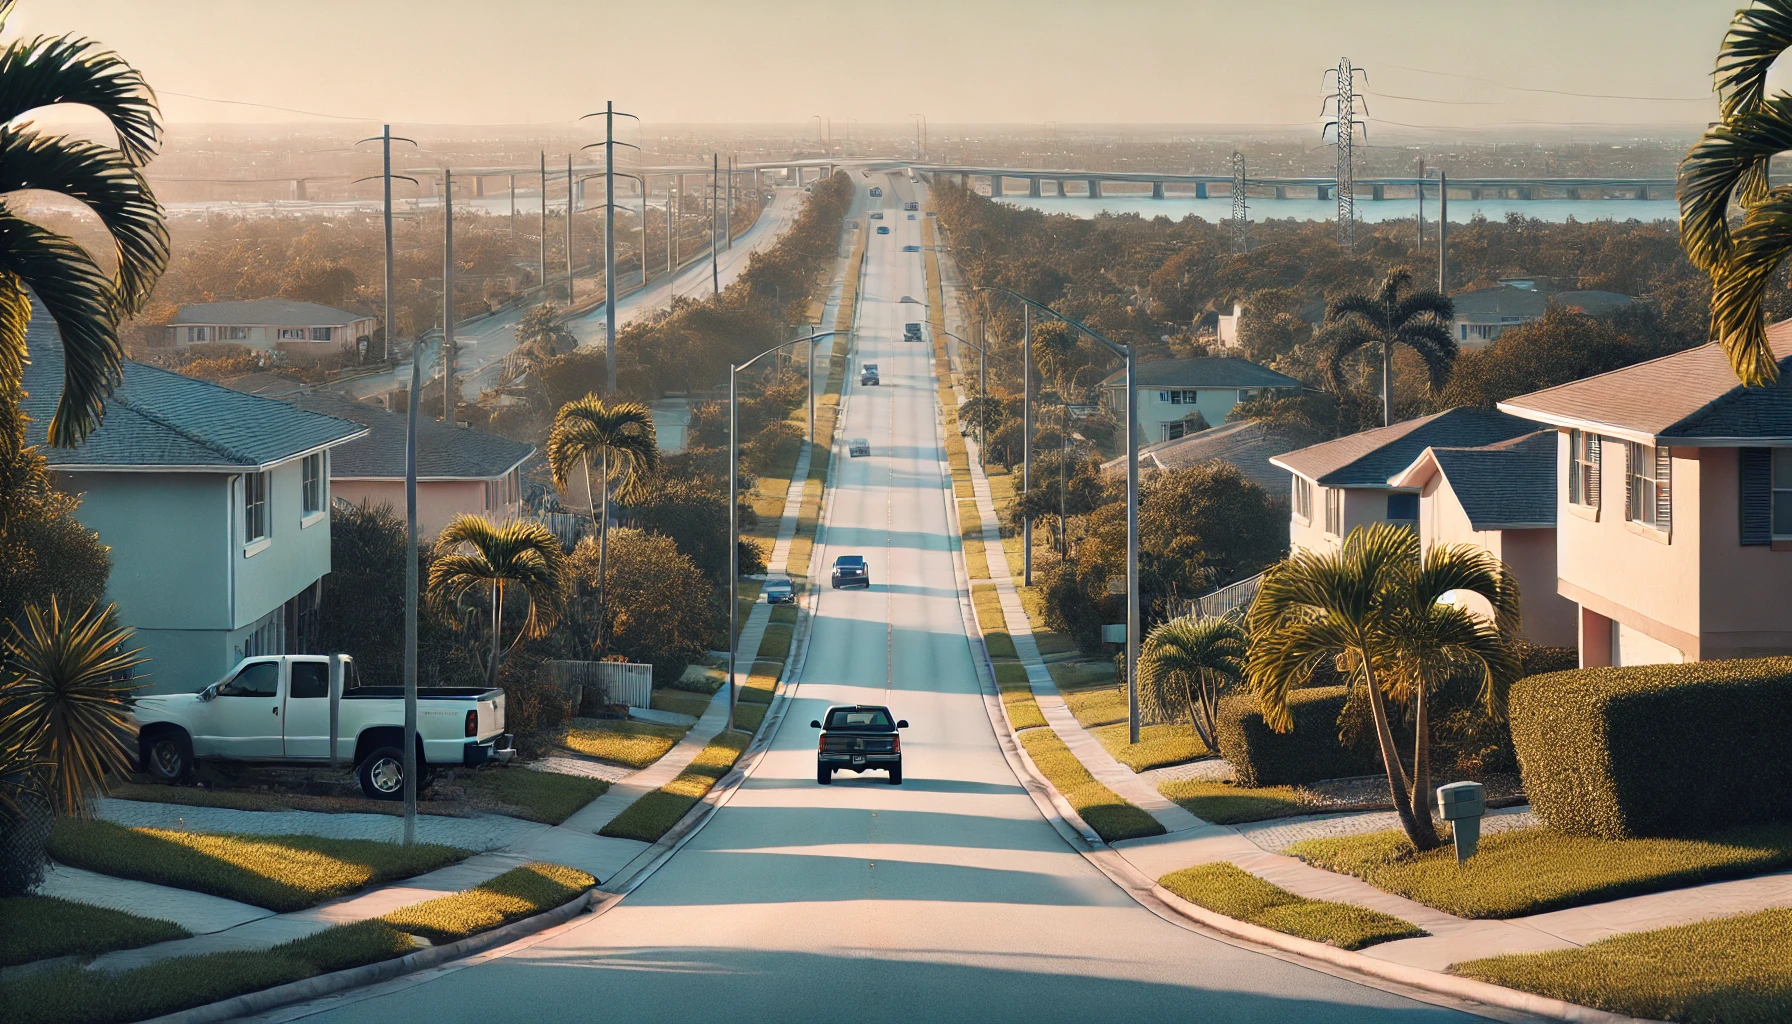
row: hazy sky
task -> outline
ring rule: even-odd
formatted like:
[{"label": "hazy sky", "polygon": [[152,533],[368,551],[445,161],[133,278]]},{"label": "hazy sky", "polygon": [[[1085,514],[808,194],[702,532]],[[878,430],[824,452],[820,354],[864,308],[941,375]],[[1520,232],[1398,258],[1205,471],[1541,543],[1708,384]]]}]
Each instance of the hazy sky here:
[{"label": "hazy sky", "polygon": [[1206,0],[916,0],[912,2],[637,0],[627,3],[562,0],[22,0],[8,35],[74,31],[103,41],[145,71],[171,121],[271,121],[291,116],[262,108],[216,104],[187,96],[243,101],[404,123],[534,123],[570,120],[611,100],[651,122],[801,122],[824,113],[841,136],[850,122],[903,122],[919,111],[935,123],[1315,124],[1325,70],[1345,57],[1368,69],[1369,126],[1505,126],[1517,132],[1537,123],[1702,123],[1712,117],[1708,79],[1717,45],[1739,0],[1502,0],[1210,2]]}]

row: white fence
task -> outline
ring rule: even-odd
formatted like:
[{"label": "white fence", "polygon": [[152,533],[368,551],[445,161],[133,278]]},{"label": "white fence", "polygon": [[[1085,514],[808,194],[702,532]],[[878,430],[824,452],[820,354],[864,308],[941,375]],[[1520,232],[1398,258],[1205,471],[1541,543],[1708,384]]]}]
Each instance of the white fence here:
[{"label": "white fence", "polygon": [[1241,619],[1248,610],[1256,596],[1264,575],[1260,574],[1237,582],[1193,599],[1176,602],[1171,609],[1174,616],[1191,616],[1198,619],[1232,615]]},{"label": "white fence", "polygon": [[543,681],[555,684],[571,694],[581,713],[606,705],[620,704],[645,709],[651,707],[652,665],[618,662],[546,661],[542,666]]}]

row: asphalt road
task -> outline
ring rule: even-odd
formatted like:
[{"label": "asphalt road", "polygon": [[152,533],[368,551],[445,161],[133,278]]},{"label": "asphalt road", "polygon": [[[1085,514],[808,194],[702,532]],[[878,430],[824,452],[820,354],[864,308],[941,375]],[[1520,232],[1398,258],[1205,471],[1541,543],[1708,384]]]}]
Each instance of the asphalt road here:
[{"label": "asphalt road", "polygon": [[[683,850],[609,913],[508,956],[321,1011],[307,1021],[966,1021],[1437,1022],[1481,1019],[1358,984],[1191,932],[1141,908],[1060,839],[1016,781],[997,745],[982,703],[957,598],[930,361],[925,346],[900,342],[902,323],[925,318],[901,296],[924,297],[922,257],[899,249],[920,242],[919,221],[907,221],[897,194],[885,200],[890,236],[872,236],[852,383],[863,360],[880,365],[882,386],[849,389],[844,436],[869,439],[871,457],[837,461],[831,510],[817,571],[845,552],[865,555],[875,584],[869,590],[823,591],[800,687],[772,746],[751,777]],[[886,704],[913,724],[904,734],[905,784],[891,787],[882,773],[844,774],[829,788],[816,785],[812,720],[832,703]]]}]

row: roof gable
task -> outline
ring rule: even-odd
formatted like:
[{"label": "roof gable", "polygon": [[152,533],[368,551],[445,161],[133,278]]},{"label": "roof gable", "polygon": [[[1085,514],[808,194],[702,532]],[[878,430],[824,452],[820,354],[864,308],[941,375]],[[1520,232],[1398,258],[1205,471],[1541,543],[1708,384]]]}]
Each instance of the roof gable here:
[{"label": "roof gable", "polygon": [[1531,422],[1500,412],[1463,407],[1360,432],[1273,458],[1273,463],[1327,487],[1389,487],[1389,478],[1411,463],[1425,448],[1477,446],[1507,440],[1535,430]]},{"label": "roof gable", "polygon": [[174,318],[169,321],[169,326],[200,325],[278,326],[296,327],[348,325],[360,320],[373,319],[372,315],[351,312],[321,304],[277,298],[247,301],[227,301],[183,306]]},{"label": "roof gable", "polygon": [[[1226,356],[1207,356],[1182,359],[1140,361],[1135,366],[1135,385],[1141,387],[1188,388],[1301,388],[1301,381],[1241,358]],[[1122,368],[1103,380],[1101,386],[1105,388],[1124,387],[1126,373]]]},{"label": "roof gable", "polygon": [[1543,430],[1486,446],[1434,448],[1427,450],[1472,524],[1477,531],[1555,526],[1557,438],[1554,430]]},{"label": "roof gable", "polygon": [[[403,479],[408,416],[328,391],[304,391],[285,399],[301,409],[355,422],[366,428],[366,434],[337,448],[331,456],[331,477],[341,479]],[[537,450],[533,446],[474,428],[452,426],[421,414],[417,420],[417,476],[427,480],[480,480],[497,478],[525,461]]]},{"label": "roof gable", "polygon": [[[1261,423],[1250,421],[1234,421],[1186,435],[1182,437],[1141,447],[1140,464],[1166,470],[1182,469],[1217,460],[1232,463],[1247,478],[1273,494],[1285,494],[1291,484],[1288,471],[1272,464],[1271,458],[1288,450],[1288,443]],[[1124,468],[1124,456],[1103,464],[1104,472]]]}]

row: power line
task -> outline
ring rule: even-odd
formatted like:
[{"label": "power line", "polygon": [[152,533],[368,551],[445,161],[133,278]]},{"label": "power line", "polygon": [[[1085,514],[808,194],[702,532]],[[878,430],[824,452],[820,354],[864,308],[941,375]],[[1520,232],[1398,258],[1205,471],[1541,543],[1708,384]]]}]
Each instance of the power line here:
[{"label": "power line", "polygon": [[1465,74],[1444,72],[1396,65],[1383,65],[1399,70],[1422,74],[1461,79],[1485,84],[1512,91],[1584,98],[1611,99],[1654,102],[1706,102],[1714,98],[1710,96],[1696,97],[1669,97],[1614,94],[1597,94],[1537,87],[1526,87],[1514,86],[1494,80]]},{"label": "power line", "polygon": [[[218,104],[266,109],[334,120],[362,123],[378,123],[381,119],[315,111],[257,102],[216,98],[163,89],[158,94]],[[576,124],[576,119],[563,121],[494,123],[445,123],[406,121],[395,122],[422,127],[459,128],[491,128],[547,126]]]}]

